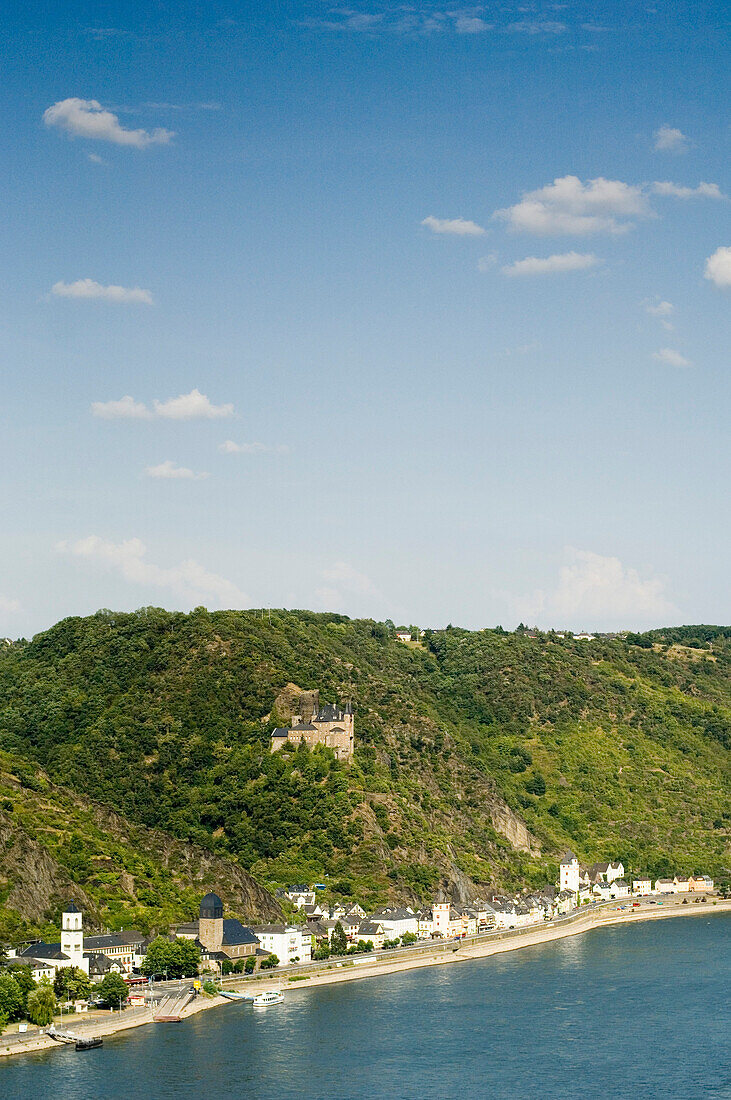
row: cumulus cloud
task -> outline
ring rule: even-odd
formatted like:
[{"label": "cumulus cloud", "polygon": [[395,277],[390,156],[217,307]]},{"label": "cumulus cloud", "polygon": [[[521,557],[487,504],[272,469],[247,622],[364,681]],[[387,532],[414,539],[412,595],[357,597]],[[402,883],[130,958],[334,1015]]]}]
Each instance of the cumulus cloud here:
[{"label": "cumulus cloud", "polygon": [[524,33],[532,36],[541,34],[558,35],[564,33],[567,29],[566,24],[558,21],[522,20],[508,25],[506,29],[508,33]]},{"label": "cumulus cloud", "polygon": [[429,229],[436,234],[464,236],[481,236],[485,234],[485,229],[473,221],[467,220],[460,217],[452,219],[441,219],[430,215],[422,220],[421,225]]},{"label": "cumulus cloud", "polygon": [[148,419],[153,415],[143,403],[135,401],[129,394],[118,400],[112,400],[105,402],[93,402],[91,407],[93,416],[105,419]]},{"label": "cumulus cloud", "polygon": [[117,115],[103,108],[97,100],[85,100],[71,97],[58,102],[45,110],[42,121],[48,126],[58,127],[73,136],[110,142],[114,144],[141,149],[156,144],[168,144],[174,135],[172,131],[160,128],[150,131],[142,129],[126,129],[120,123]]},{"label": "cumulus cloud", "polygon": [[232,440],[227,440],[219,445],[218,449],[221,453],[228,454],[286,453],[289,448],[285,445],[267,445],[259,442],[245,443],[238,443]]},{"label": "cumulus cloud", "polygon": [[654,194],[684,199],[701,197],[722,200],[726,198],[717,184],[713,183],[700,182],[698,186],[694,188],[683,186],[667,181],[655,181],[652,186]]},{"label": "cumulus cloud", "polygon": [[51,293],[55,296],[74,299],[96,299],[125,304],[142,304],[153,305],[153,299],[150,291],[139,287],[130,288],[116,285],[103,285],[89,278],[84,278],[69,284],[62,281],[56,282],[51,289]]},{"label": "cumulus cloud", "polygon": [[340,560],[321,570],[321,578],[326,583],[317,589],[315,595],[319,606],[324,610],[346,610],[349,614],[378,615],[387,615],[394,610],[373,580],[346,561]]},{"label": "cumulus cloud", "polygon": [[674,307],[669,301],[662,300],[657,296],[653,299],[645,299],[642,304],[647,312],[652,315],[663,318],[668,317],[674,312]]},{"label": "cumulus cloud", "polygon": [[208,477],[208,473],[196,473],[191,469],[177,465],[173,460],[166,460],[155,466],[146,466],[145,473],[147,477],[160,479],[193,480],[200,480]]},{"label": "cumulus cloud", "polygon": [[472,34],[483,33],[493,28],[492,25],[480,17],[463,13],[456,13],[454,17],[454,28],[458,34]]},{"label": "cumulus cloud", "polygon": [[583,270],[597,266],[601,261],[592,253],[579,253],[573,251],[563,254],[555,254],[545,258],[537,257],[528,257],[503,267],[502,271],[509,276],[534,276]]},{"label": "cumulus cloud", "polygon": [[194,388],[190,393],[173,398],[165,402],[153,401],[154,415],[159,417],[178,420],[199,419],[211,419],[224,418],[233,415],[234,409],[233,404],[229,403],[218,405],[212,404],[208,397],[202,394],[198,389]]},{"label": "cumulus cloud", "polygon": [[195,387],[190,393],[181,395],[163,402],[154,399],[152,409],[128,395],[116,400],[92,403],[92,414],[105,419],[150,419],[154,417],[179,420],[226,418],[234,414],[234,406],[230,403],[215,405]]},{"label": "cumulus cloud", "polygon": [[4,614],[8,615],[17,613],[21,611],[21,604],[19,600],[10,598],[0,593],[0,614]]},{"label": "cumulus cloud", "polygon": [[506,223],[513,231],[530,233],[541,236],[576,235],[589,235],[600,233],[620,234],[627,231],[635,217],[652,214],[642,187],[627,184],[621,181],[598,178],[583,182],[576,176],[569,175],[555,180],[552,184],[524,194],[520,202],[510,207],[496,211],[493,217]]},{"label": "cumulus cloud", "polygon": [[682,355],[681,353],[674,349],[665,347],[653,353],[653,358],[657,361],[674,367],[683,368],[693,366],[692,362]]},{"label": "cumulus cloud", "polygon": [[190,607],[204,604],[212,608],[242,608],[248,605],[249,599],[235,584],[220,576],[207,570],[192,558],[170,567],[157,565],[147,560],[147,550],[141,539],[135,538],[116,543],[92,535],[74,542],[59,542],[56,549],[94,567],[117,573],[134,586],[170,591],[183,604]]},{"label": "cumulus cloud", "polygon": [[483,273],[489,271],[497,264],[498,258],[498,253],[494,251],[479,258],[477,264],[478,270]]},{"label": "cumulus cloud", "polygon": [[704,277],[713,282],[718,288],[726,288],[731,287],[731,246],[720,246],[706,261],[705,266]]},{"label": "cumulus cloud", "polygon": [[674,128],[667,125],[662,125],[653,133],[654,143],[654,149],[658,151],[673,152],[678,153],[687,151],[687,138],[680,129]]},{"label": "cumulus cloud", "polygon": [[569,548],[565,564],[560,569],[557,584],[552,590],[538,590],[531,595],[516,601],[516,612],[523,621],[537,622],[547,626],[566,626],[571,629],[596,628],[608,623],[626,627],[675,614],[676,610],[666,597],[664,581],[656,577],[642,578],[636,570],[625,566],[618,558],[605,556],[593,552]]}]

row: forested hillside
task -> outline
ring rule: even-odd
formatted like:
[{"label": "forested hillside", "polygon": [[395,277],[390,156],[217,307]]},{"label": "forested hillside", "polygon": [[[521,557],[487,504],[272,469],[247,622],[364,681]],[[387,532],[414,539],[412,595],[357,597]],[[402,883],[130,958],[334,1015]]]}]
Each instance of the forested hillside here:
[{"label": "forested hillside", "polygon": [[[39,763],[53,781],[104,804],[132,820],[235,860],[264,883],[325,878],[341,893],[358,892],[366,901],[390,897],[424,899],[439,885],[466,897],[475,881],[503,885],[545,881],[565,845],[587,860],[621,856],[627,866],[654,872],[707,870],[717,876],[729,867],[729,746],[731,742],[731,630],[711,627],[684,628],[608,641],[447,629],[426,634],[422,646],[400,643],[391,625],[307,612],[208,612],[201,608],[188,615],[147,608],[133,614],[100,613],[66,620],[31,640],[0,649],[0,747],[27,764],[28,776]],[[339,764],[325,748],[269,753],[269,738],[294,687],[319,690],[324,701],[354,700],[357,750],[352,764]],[[88,870],[82,862],[75,873],[82,887]]]}]

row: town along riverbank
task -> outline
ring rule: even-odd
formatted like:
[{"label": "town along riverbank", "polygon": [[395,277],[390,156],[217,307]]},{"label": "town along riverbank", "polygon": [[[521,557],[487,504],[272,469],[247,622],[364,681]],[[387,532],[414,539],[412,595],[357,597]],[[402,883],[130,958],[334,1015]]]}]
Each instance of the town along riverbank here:
[{"label": "town along riverbank", "polygon": [[[324,963],[319,967],[293,973],[284,969],[269,978],[227,980],[225,988],[262,992],[271,989],[282,989],[287,995],[316,987],[406,972],[416,969],[472,961],[580,935],[596,929],[633,924],[638,922],[684,916],[688,917],[731,912],[731,900],[694,901],[683,904],[683,898],[671,896],[660,905],[643,902],[638,910],[601,907],[575,914],[560,921],[477,937],[461,942],[446,941],[415,948],[396,957],[388,952],[373,958],[365,955]],[[80,1017],[66,1024],[70,1029],[86,1037],[93,1036],[104,1037],[122,1031],[153,1023],[153,1014],[149,1008],[139,1008],[91,1020]],[[59,1045],[44,1034],[34,1031],[22,1036],[3,1036],[0,1040],[0,1057],[48,1049]],[[180,1015],[182,1020],[211,1008],[232,1005],[226,998],[201,995],[189,1004]]]},{"label": "town along riverbank", "polygon": [[575,934],[523,950],[510,950],[460,966],[439,966],[375,976],[374,980],[316,988],[297,982],[298,993],[266,1012],[233,1001],[226,1012],[201,1012],[179,1026],[141,1027],[106,1042],[101,1050],[78,1055],[70,1047],[0,1062],[0,1095],[6,1100],[54,1096],[69,1100],[124,1098],[128,1100],[197,1100],[204,1092],[235,1100],[300,1100],[304,1094],[327,1100],[442,1100],[447,1094],[470,1100],[503,1095],[513,1100],[602,1100],[640,1096],[644,1100],[717,1100],[728,1095],[729,1071],[728,1049],[731,916],[715,909],[692,919],[654,919],[611,924],[590,935]]}]

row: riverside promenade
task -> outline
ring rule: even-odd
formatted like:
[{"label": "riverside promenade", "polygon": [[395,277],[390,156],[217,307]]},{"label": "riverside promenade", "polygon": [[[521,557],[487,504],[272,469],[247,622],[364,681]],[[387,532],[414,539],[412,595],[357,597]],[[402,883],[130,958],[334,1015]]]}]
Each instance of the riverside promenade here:
[{"label": "riverside promenade", "polygon": [[[650,920],[710,915],[731,912],[731,900],[716,899],[704,902],[671,895],[654,904],[644,898],[636,909],[611,903],[604,903],[543,924],[467,937],[462,940],[431,941],[406,948],[278,968],[274,975],[232,976],[222,982],[223,989],[245,989],[258,992],[281,988],[288,994],[318,986],[387,975],[424,967],[468,961],[542,944],[604,928]],[[96,1015],[93,1019],[83,1016],[64,1018],[64,1027],[82,1037],[105,1037],[119,1031],[154,1023],[155,1005]],[[0,1057],[43,1050],[59,1045],[41,1029],[30,1029],[25,1034],[7,1034],[0,1037]],[[203,1010],[233,1003],[220,996],[199,995],[181,1011],[181,1021]],[[155,990],[159,997],[170,996],[189,984],[189,979],[182,982],[159,983]]]}]

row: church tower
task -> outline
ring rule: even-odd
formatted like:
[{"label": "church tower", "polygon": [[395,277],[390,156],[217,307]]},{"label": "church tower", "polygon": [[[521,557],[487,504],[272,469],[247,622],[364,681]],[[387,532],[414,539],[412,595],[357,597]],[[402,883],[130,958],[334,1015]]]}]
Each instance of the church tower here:
[{"label": "church tower", "polygon": [[82,914],[73,901],[69,901],[62,915],[61,951],[68,957],[69,961],[66,965],[79,968],[88,973],[88,960],[84,958],[83,941],[83,925]]},{"label": "church tower", "polygon": [[198,938],[205,949],[211,952],[220,952],[223,939],[223,904],[219,896],[211,891],[202,899],[199,912],[199,927]]}]

